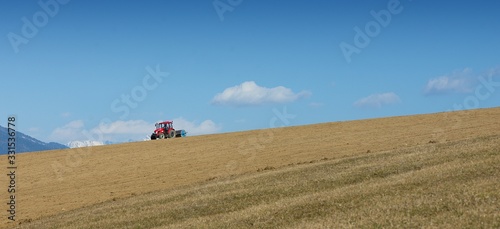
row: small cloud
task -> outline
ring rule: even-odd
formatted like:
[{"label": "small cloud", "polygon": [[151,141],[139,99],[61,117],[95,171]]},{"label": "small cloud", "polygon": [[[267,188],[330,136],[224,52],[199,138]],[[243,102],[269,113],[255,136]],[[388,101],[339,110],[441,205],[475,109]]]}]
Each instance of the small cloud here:
[{"label": "small cloud", "polygon": [[84,130],[84,122],[81,120],[74,120],[61,127],[55,128],[49,136],[50,141],[61,142],[66,143],[64,142],[68,142],[72,140],[79,139],[83,137],[82,131]]},{"label": "small cloud", "polygon": [[303,91],[298,93],[294,93],[291,89],[281,86],[270,88],[262,87],[258,85],[253,81],[247,81],[239,85],[227,88],[221,93],[218,93],[212,100],[212,104],[218,105],[239,106],[248,106],[259,105],[269,103],[288,103],[304,97],[310,96],[311,92]]},{"label": "small cloud", "polygon": [[29,131],[32,135],[33,134],[40,132],[40,128],[36,127],[32,127],[28,129],[28,133]]},{"label": "small cloud", "polygon": [[[500,87],[500,67],[496,67],[498,68],[493,68],[489,70],[486,74],[486,77],[483,77],[484,80],[486,80],[485,86],[494,87]],[[490,89],[493,90],[495,89]]]},{"label": "small cloud", "polygon": [[312,102],[308,105],[313,108],[318,108],[324,106],[324,104],[322,103],[316,102]]},{"label": "small cloud", "polygon": [[500,78],[500,67],[495,67],[493,68],[492,68],[486,71],[485,75],[490,78],[492,79],[496,79]]},{"label": "small cloud", "polygon": [[238,119],[233,122],[237,123],[246,123],[246,119]]},{"label": "small cloud", "polygon": [[99,132],[103,134],[140,134],[142,135],[147,134],[154,129],[154,124],[147,122],[143,120],[130,120],[124,121],[121,120],[110,123],[101,123],[96,127],[92,131],[96,133]]},{"label": "small cloud", "polygon": [[65,112],[61,114],[61,117],[64,118],[68,118],[72,115],[71,114],[70,112]]},{"label": "small cloud", "polygon": [[189,121],[181,117],[173,120],[175,129],[183,129],[187,131],[189,136],[190,135],[199,135],[216,133],[220,131],[222,129],[220,125],[218,125],[214,122],[211,120],[206,120],[198,124],[196,121]]},{"label": "small cloud", "polygon": [[359,107],[369,107],[380,108],[384,105],[388,105],[397,103],[401,102],[401,100],[398,95],[392,92],[387,92],[389,93],[373,94],[368,96],[364,98],[360,99],[354,103],[354,106]]},{"label": "small cloud", "polygon": [[474,87],[475,78],[471,75],[472,71],[470,68],[466,68],[460,71],[456,71],[450,74],[437,77],[429,80],[426,85],[424,89],[424,94],[427,95],[443,94],[450,93],[469,93],[473,91],[473,85]]}]

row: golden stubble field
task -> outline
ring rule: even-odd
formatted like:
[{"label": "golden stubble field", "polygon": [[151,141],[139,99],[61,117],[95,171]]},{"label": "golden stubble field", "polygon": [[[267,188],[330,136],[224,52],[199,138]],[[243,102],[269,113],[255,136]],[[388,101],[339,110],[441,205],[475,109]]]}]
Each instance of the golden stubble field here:
[{"label": "golden stubble field", "polygon": [[[383,151],[436,143],[444,143],[500,134],[500,108],[469,111],[341,122],[212,135],[94,147],[21,154],[17,156],[18,169],[17,174],[17,206],[16,223],[29,221],[104,202],[182,186],[233,175],[256,172],[267,168],[280,168],[291,164],[349,157]],[[2,225],[7,227],[7,204],[2,214]],[[7,187],[7,176],[2,176],[0,183]],[[3,200],[8,201],[6,188],[0,196]],[[4,155],[0,161],[7,161]]]}]

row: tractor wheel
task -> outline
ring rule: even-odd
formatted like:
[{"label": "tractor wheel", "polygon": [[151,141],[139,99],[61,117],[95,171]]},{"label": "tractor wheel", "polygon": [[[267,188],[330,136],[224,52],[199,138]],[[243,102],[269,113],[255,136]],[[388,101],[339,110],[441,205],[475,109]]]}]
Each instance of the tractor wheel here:
[{"label": "tractor wheel", "polygon": [[176,134],[175,135],[175,131],[173,128],[169,133],[169,138],[175,138]]},{"label": "tractor wheel", "polygon": [[165,137],[164,133],[160,133],[159,136],[160,139],[164,139]]}]

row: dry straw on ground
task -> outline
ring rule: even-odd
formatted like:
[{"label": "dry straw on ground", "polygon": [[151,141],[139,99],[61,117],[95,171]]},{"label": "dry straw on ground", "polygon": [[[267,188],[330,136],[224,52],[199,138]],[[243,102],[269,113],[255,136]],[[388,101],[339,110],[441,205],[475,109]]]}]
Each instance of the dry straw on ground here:
[{"label": "dry straw on ground", "polygon": [[65,150],[19,155],[19,218],[22,228],[101,228],[206,227],[210,228],[281,227],[309,228],[346,227],[499,227],[500,153],[500,108],[470,111],[321,124],[272,130],[272,140],[261,142],[251,153],[239,150],[241,143],[255,136],[269,136],[269,130],[254,131],[95,147],[85,152],[78,164],[59,172],[63,180],[58,180],[51,165],[57,162],[65,166],[67,155],[76,150]]}]

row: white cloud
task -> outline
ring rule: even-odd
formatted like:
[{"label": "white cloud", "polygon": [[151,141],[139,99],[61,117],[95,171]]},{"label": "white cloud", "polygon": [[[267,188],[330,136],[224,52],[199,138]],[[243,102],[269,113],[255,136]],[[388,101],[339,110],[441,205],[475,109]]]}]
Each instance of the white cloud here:
[{"label": "white cloud", "polygon": [[472,71],[470,68],[466,68],[460,71],[456,71],[450,74],[437,77],[429,80],[426,85],[424,89],[424,94],[429,95],[435,94],[454,93],[467,93],[472,92],[474,84],[475,78],[471,76]]},{"label": "white cloud", "polygon": [[[148,138],[155,128],[155,122],[148,122],[144,120],[120,120],[108,123],[102,123],[90,129],[86,129],[82,120],[75,120],[61,127],[56,128],[49,137],[49,140],[62,143],[91,141],[104,142],[108,141],[113,142],[125,142],[130,140],[139,141]],[[193,121],[189,121],[181,117],[173,120],[175,129],[183,129],[187,131],[189,136],[215,133],[220,131],[221,127],[211,120],[205,120],[200,123]]]},{"label": "white cloud", "polygon": [[227,88],[221,93],[219,93],[213,98],[212,103],[218,105],[241,106],[258,105],[268,103],[285,103],[292,102],[300,98],[305,97],[310,95],[310,92],[304,91],[298,93],[294,93],[291,89],[281,86],[270,88],[262,87],[258,85],[253,81],[247,81],[239,85]]},{"label": "white cloud", "polygon": [[40,132],[40,128],[38,127],[32,127],[28,129],[28,132],[31,134],[35,134],[39,132]]},{"label": "white cloud", "polygon": [[368,96],[361,99],[360,99],[354,103],[354,106],[359,107],[371,107],[380,108],[384,105],[386,105],[393,104],[401,102],[401,100],[398,95],[392,92],[387,92],[389,93],[373,94]]},{"label": "white cloud", "polygon": [[149,123],[143,120],[130,120],[124,121],[121,120],[110,123],[101,123],[91,131],[95,132],[99,132],[103,134],[141,134],[143,135],[153,131],[151,130],[154,129],[154,123]]},{"label": "white cloud", "polygon": [[82,131],[84,130],[84,122],[81,120],[74,120],[76,121],[72,121],[61,127],[54,129],[48,138],[51,141],[59,142],[61,143],[65,143],[69,141],[71,141],[71,139],[79,139],[83,137]]},{"label": "white cloud", "polygon": [[173,120],[175,129],[183,129],[187,131],[189,136],[190,135],[198,135],[216,133],[220,131],[221,130],[221,126],[216,124],[216,123],[211,120],[206,120],[202,122],[198,125],[196,121],[189,121],[185,119],[181,117]]},{"label": "white cloud", "polygon": [[324,104],[319,102],[313,102],[309,103],[309,106],[313,108],[318,108],[324,106]]},{"label": "white cloud", "polygon": [[493,68],[492,68],[487,71],[486,71],[485,75],[487,78],[496,79],[500,78],[500,67],[495,67]]},{"label": "white cloud", "polygon": [[238,119],[233,121],[236,123],[245,123],[248,121],[245,119]]},{"label": "white cloud", "polygon": [[[132,140],[138,140],[143,139],[154,131],[155,127],[155,122],[149,122],[142,120],[130,120],[124,121],[120,120],[114,122],[105,124],[103,123],[93,129],[92,132],[98,134],[102,134],[106,140],[116,142]],[[189,121],[181,117],[172,120],[174,123],[174,128],[178,130],[183,129],[187,131],[189,136],[214,133],[218,132],[221,128],[211,120],[205,120],[198,124],[196,121]],[[164,121],[166,120],[158,120],[158,122]]]},{"label": "white cloud", "polygon": [[65,112],[61,114],[62,119],[63,118],[67,118],[71,116],[71,113],[69,112]]}]

